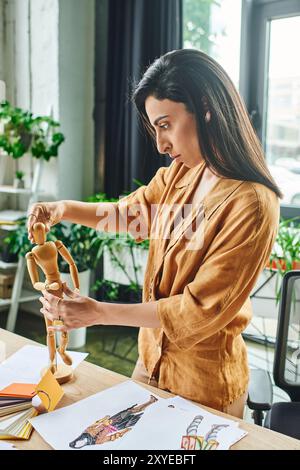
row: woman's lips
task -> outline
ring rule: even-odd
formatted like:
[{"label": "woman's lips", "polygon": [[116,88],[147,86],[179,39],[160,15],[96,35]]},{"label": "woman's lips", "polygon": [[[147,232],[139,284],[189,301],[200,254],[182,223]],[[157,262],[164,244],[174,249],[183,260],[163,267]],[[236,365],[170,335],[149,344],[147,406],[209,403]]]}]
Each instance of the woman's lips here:
[{"label": "woman's lips", "polygon": [[180,154],[174,156],[170,155],[170,157],[174,160],[175,160],[180,157]]}]

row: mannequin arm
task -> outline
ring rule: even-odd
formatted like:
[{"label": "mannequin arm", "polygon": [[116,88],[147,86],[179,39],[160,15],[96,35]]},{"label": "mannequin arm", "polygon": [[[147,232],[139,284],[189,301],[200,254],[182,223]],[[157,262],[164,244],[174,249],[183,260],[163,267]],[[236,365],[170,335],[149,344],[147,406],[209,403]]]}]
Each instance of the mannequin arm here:
[{"label": "mannequin arm", "polygon": [[34,288],[38,290],[42,290],[45,288],[45,284],[41,282],[39,282],[39,275],[36,262],[34,256],[32,252],[30,252],[26,254],[26,258],[27,266],[31,281]]},{"label": "mannequin arm", "polygon": [[74,287],[75,288],[79,289],[79,280],[78,271],[75,263],[71,255],[68,250],[61,241],[58,240],[54,242],[59,252],[62,257],[68,264],[70,268],[70,273]]}]

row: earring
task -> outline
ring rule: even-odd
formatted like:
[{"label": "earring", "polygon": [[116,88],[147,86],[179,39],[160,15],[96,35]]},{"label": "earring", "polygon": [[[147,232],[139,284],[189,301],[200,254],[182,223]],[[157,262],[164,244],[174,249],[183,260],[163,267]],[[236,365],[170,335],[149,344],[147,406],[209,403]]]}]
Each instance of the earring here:
[{"label": "earring", "polygon": [[207,124],[211,119],[211,112],[209,111],[207,111],[205,115],[205,120]]}]

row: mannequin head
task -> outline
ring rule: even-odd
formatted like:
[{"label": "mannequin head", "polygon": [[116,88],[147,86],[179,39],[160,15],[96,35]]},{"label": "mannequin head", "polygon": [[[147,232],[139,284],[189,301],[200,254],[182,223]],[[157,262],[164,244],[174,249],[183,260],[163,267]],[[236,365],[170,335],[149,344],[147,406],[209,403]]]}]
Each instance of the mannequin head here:
[{"label": "mannequin head", "polygon": [[38,222],[33,225],[33,230],[34,240],[37,245],[41,245],[45,243],[46,239],[45,225],[42,223]]}]

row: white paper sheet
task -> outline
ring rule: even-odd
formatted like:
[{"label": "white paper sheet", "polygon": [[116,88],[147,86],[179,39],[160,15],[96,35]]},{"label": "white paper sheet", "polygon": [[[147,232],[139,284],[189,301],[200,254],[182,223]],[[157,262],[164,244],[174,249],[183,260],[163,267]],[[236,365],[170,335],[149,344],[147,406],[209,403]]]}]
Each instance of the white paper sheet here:
[{"label": "white paper sheet", "polygon": [[184,445],[184,441],[190,440],[188,449],[197,450],[197,447],[193,448],[195,442],[194,438],[185,438],[188,434],[188,429],[194,422],[194,431],[191,435],[197,436],[201,438],[206,438],[214,429],[214,436],[211,435],[203,444],[203,447],[212,447],[217,450],[227,450],[233,444],[239,440],[248,433],[238,428],[234,421],[228,420],[208,412],[198,407],[193,410],[183,410],[169,403],[171,400],[163,400],[154,408],[150,410],[146,421],[141,422],[134,433],[129,436],[127,441],[122,443],[120,448],[124,449],[163,450],[176,450],[185,449]]},{"label": "white paper sheet", "polygon": [[0,451],[5,450],[17,450],[14,445],[11,444],[5,441],[2,441],[1,439],[0,444]]},{"label": "white paper sheet", "polygon": [[[180,409],[184,411],[191,411],[196,413],[197,414],[199,413],[199,409],[201,409],[201,414],[204,416],[212,416],[212,413],[209,412],[203,408],[201,408],[193,403],[179,396],[176,396],[165,400],[168,404],[169,405],[173,405]],[[223,417],[219,417],[220,423],[222,422],[222,424],[227,424],[231,426],[237,426],[239,425],[238,421],[236,421],[232,419],[228,419]]]},{"label": "white paper sheet", "polygon": [[21,383],[31,383],[29,379],[26,379],[24,375],[21,376],[21,375],[7,367],[4,367],[1,363],[0,365],[0,390],[12,383],[18,382]]},{"label": "white paper sheet", "polygon": [[[229,447],[236,443],[248,434],[245,430],[239,428],[239,422],[235,420],[222,417],[218,417],[218,423],[223,424],[228,424],[230,427],[230,433],[228,434],[229,438],[227,442]],[[179,396],[178,396],[167,399],[169,405],[174,405],[182,410],[189,411],[193,411],[198,414],[199,408],[198,406]],[[201,408],[201,415],[211,418],[214,415],[206,410]],[[218,450],[222,450],[221,444],[218,448]],[[236,430],[233,429],[234,426],[236,426]],[[223,441],[223,442],[225,446],[225,441]]]},{"label": "white paper sheet", "polygon": [[[116,414],[128,409],[134,405],[142,405],[149,402],[152,393],[146,389],[138,385],[131,381],[126,382],[112,387],[69,406],[54,411],[50,413],[38,416],[30,420],[36,430],[50,446],[56,449],[73,450],[70,444],[78,439],[86,430],[89,427],[106,416],[112,417]],[[132,429],[121,437],[111,441],[96,445],[85,445],[82,450],[104,450],[111,449],[126,448],[126,442],[130,434],[137,432],[138,426],[142,421],[146,422],[150,409],[154,408],[160,402],[159,398],[155,396],[157,400],[156,402],[148,405],[144,410],[139,413],[132,413],[133,416],[141,415],[137,423],[130,426]],[[80,445],[84,442],[80,440],[75,445]]]},{"label": "white paper sheet", "polygon": [[[25,383],[38,383],[41,377],[40,374],[41,370],[49,364],[49,355],[47,347],[41,346],[26,345],[0,364],[0,389],[14,382]],[[88,353],[69,351],[68,352],[73,361],[72,366],[73,370],[87,357]],[[58,353],[57,355],[57,360],[58,364],[62,364],[63,362]]]},{"label": "white paper sheet", "polygon": [[[231,434],[232,438],[231,443],[228,445],[231,446],[240,440],[248,434],[248,433],[239,427],[239,422],[234,420],[235,419],[230,419],[224,418],[220,416],[219,419],[219,423],[227,424],[232,427],[236,426],[237,430],[235,431],[231,428]],[[193,411],[197,413],[199,411],[199,407],[193,403],[181,397],[177,396],[176,397],[168,398],[168,403],[172,405],[172,404],[183,410],[189,411]],[[209,412],[202,408],[200,413],[204,416],[212,416],[212,413]],[[217,450],[221,450],[220,446]]]}]

